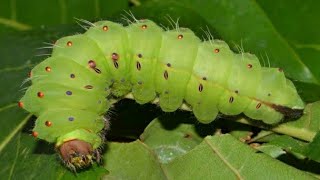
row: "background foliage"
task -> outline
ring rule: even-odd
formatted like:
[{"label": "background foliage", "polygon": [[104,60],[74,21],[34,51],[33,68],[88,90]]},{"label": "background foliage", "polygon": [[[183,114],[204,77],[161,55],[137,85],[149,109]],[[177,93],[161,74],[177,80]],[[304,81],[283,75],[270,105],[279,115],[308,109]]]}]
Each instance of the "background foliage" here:
[{"label": "background foliage", "polygon": [[[96,179],[100,178],[111,179],[227,179],[308,179],[319,178],[320,170],[320,133],[320,101],[320,60],[319,10],[320,1],[310,0],[288,0],[276,1],[258,0],[226,1],[214,0],[131,0],[52,0],[48,1],[38,0],[1,0],[0,5],[0,118],[0,177],[4,179]],[[203,29],[209,29],[216,38],[223,39],[237,52],[237,44],[245,50],[256,54],[264,65],[283,68],[287,77],[293,80],[305,102],[309,103],[302,118],[296,121],[290,121],[274,127],[251,121],[241,117],[233,118],[221,118],[208,125],[200,125],[189,112],[162,113],[156,105],[138,105],[130,100],[121,100],[111,112],[111,129],[107,134],[108,142],[104,149],[104,164],[75,174],[68,171],[60,163],[52,145],[42,141],[36,141],[29,135],[33,125],[35,118],[18,108],[16,104],[28,85],[21,85],[31,68],[45,58],[45,54],[50,53],[50,49],[40,48],[47,46],[44,42],[51,43],[61,37],[84,31],[76,22],[75,18],[93,21],[104,19],[122,22],[121,15],[128,16],[129,9],[138,18],[149,18],[164,26],[171,26],[167,18],[178,19],[180,26],[189,27],[200,37],[204,36]]]}]

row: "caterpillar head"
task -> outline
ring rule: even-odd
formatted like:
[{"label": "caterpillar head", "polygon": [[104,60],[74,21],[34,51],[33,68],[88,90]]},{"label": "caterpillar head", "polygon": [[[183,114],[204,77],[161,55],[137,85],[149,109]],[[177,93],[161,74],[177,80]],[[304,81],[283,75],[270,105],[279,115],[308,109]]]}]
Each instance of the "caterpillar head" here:
[{"label": "caterpillar head", "polygon": [[59,151],[62,158],[67,167],[68,167],[72,170],[75,171],[78,169],[83,169],[92,165],[95,158],[96,160],[98,155],[94,152],[91,144],[84,141],[75,139],[70,141],[65,142],[59,147]]}]

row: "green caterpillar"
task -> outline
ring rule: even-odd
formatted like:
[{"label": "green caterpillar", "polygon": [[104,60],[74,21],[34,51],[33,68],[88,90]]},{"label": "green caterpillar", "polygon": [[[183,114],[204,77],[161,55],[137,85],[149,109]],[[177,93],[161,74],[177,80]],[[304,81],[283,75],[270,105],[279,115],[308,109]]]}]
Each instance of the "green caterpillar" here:
[{"label": "green caterpillar", "polygon": [[33,136],[56,144],[62,157],[70,168],[82,168],[91,164],[97,149],[103,142],[103,137],[99,134],[106,125],[103,114],[107,111],[112,103],[111,98],[122,98],[131,93],[136,101],[141,104],[151,102],[158,98],[158,103],[163,111],[168,112],[175,111],[183,105],[187,105],[201,123],[211,123],[220,112],[226,115],[235,115],[243,113],[250,118],[270,124],[278,123],[285,117],[297,117],[301,115],[304,108],[304,104],[291,81],[286,79],[281,69],[261,67],[258,58],[254,55],[247,53],[237,54],[231,51],[227,44],[223,41],[210,39],[202,42],[190,29],[180,28],[166,31],[150,20],[137,20],[128,26],[108,21],[100,21],[95,23],[83,34],[64,37],[58,40],[54,45],[52,55],[32,69],[30,76],[32,84],[17,105],[38,116],[33,132]]}]

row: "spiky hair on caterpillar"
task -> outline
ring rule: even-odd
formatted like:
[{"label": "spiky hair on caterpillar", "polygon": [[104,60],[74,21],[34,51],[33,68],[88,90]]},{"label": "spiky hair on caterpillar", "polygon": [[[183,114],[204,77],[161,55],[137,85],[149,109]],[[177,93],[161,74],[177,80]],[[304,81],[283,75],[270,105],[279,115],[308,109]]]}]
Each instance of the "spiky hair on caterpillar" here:
[{"label": "spiky hair on caterpillar", "polygon": [[211,38],[202,42],[190,29],[177,27],[172,30],[164,30],[151,20],[139,20],[135,19],[127,26],[109,21],[101,21],[94,23],[88,23],[90,26],[85,33],[61,38],[55,42],[51,56],[33,68],[30,74],[32,84],[17,105],[38,116],[33,131],[33,136],[55,144],[64,162],[72,169],[84,168],[92,164],[94,159],[100,159],[97,150],[105,140],[100,134],[106,126],[104,115],[113,103],[112,98],[119,99],[132,96],[138,104],[143,104],[150,102],[157,103],[164,112],[172,112],[187,106],[201,123],[210,123],[216,118],[219,112],[226,115],[237,115],[242,113],[249,118],[269,124],[279,123],[284,117],[300,117],[303,111],[304,104],[291,81],[285,78],[283,71],[278,68],[262,67],[257,57],[249,53],[234,53],[225,42]]}]

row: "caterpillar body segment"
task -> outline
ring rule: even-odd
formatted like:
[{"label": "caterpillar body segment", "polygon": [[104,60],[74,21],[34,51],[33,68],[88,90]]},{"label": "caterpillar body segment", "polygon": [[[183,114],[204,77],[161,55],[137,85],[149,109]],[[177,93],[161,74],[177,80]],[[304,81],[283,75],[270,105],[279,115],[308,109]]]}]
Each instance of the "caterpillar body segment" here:
[{"label": "caterpillar body segment", "polygon": [[151,101],[155,99],[157,94],[156,95],[155,76],[156,68],[159,64],[158,63],[158,58],[162,42],[162,38],[163,30],[157,25],[151,21],[146,20],[139,23],[135,23],[131,25],[126,28],[129,40],[130,53],[131,57],[131,63],[130,68],[131,76],[130,80],[132,85],[132,93],[137,103],[143,104]]},{"label": "caterpillar body segment", "polygon": [[[215,119],[219,112],[228,115],[237,115],[243,113],[250,118],[270,124],[278,123],[283,117],[299,116],[304,108],[304,104],[291,81],[286,79],[283,72],[276,68],[261,67],[257,57],[248,53],[237,54],[231,51],[228,45],[220,40],[201,41],[191,30],[184,28],[166,31],[150,20],[140,20],[126,27],[110,21],[100,21],[95,24],[83,34],[64,37],[56,42],[51,56],[35,67],[31,72],[32,85],[18,104],[23,104],[23,108],[38,116],[34,130],[34,136],[55,143],[65,161],[73,167],[81,167],[92,163],[92,157],[82,153],[92,153],[103,142],[99,134],[105,125],[103,114],[111,107],[110,96],[121,98],[130,92],[139,104],[149,103],[158,97],[161,109],[166,112],[176,111],[184,103],[190,106],[196,118],[203,123],[209,123]],[[83,142],[89,143],[90,148],[83,150]],[[83,141],[77,144],[77,140]],[[78,158],[84,156],[84,160]]]}]

